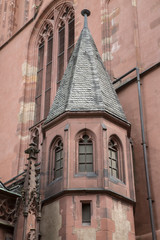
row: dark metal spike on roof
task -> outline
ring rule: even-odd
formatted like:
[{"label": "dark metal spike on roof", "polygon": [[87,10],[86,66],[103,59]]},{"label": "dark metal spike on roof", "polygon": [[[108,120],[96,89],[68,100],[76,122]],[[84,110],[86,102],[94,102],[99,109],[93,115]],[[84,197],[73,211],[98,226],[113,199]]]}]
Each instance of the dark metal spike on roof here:
[{"label": "dark metal spike on roof", "polygon": [[88,15],[89,17],[91,13],[90,12],[88,9],[83,9],[81,12],[82,16],[84,16],[84,28],[88,28],[87,17]]}]

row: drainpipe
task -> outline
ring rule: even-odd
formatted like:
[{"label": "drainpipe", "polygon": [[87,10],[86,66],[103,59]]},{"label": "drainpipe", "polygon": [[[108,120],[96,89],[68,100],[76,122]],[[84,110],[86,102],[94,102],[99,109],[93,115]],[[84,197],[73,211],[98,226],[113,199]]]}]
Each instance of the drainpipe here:
[{"label": "drainpipe", "polygon": [[150,218],[152,233],[152,239],[154,240],[158,239],[156,237],[155,225],[154,222],[153,209],[152,205],[151,190],[149,176],[148,163],[147,154],[145,138],[144,128],[143,111],[142,104],[141,89],[140,76],[139,72],[139,68],[137,67],[132,69],[123,75],[119,78],[114,81],[113,80],[113,84],[117,83],[118,82],[125,77],[131,73],[135,71],[136,71],[137,79],[138,89],[139,107],[140,114],[141,130],[142,140],[143,150],[144,160],[145,168],[145,172],[147,187],[147,192],[148,196],[147,200],[149,201],[149,206]]},{"label": "drainpipe", "polygon": [[147,186],[147,190],[148,196],[147,200],[149,201],[150,219],[151,223],[152,233],[153,240],[156,240],[156,235],[154,221],[153,212],[152,203],[151,192],[149,176],[148,165],[147,153],[146,148],[145,136],[144,129],[143,111],[142,104],[141,91],[140,76],[139,72],[139,68],[136,68],[137,78],[138,88],[139,106],[140,113],[141,129],[142,138],[143,152],[144,158],[145,170]]}]

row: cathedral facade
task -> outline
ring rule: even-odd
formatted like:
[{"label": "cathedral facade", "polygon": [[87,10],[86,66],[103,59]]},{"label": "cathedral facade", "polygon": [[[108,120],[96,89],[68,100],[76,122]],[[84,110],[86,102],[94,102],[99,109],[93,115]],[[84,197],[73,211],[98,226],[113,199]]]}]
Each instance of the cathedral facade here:
[{"label": "cathedral facade", "polygon": [[160,175],[158,166],[159,156],[159,125],[160,115],[158,109],[160,103],[159,78],[159,41],[160,37],[158,32],[160,3],[156,0],[152,1],[122,0],[93,0],[89,1],[79,0],[23,0],[1,0],[0,5],[0,77],[1,83],[0,96],[1,122],[0,185],[0,239],[5,240],[66,240],[108,239],[113,240],[152,240],[160,239],[159,188]]}]

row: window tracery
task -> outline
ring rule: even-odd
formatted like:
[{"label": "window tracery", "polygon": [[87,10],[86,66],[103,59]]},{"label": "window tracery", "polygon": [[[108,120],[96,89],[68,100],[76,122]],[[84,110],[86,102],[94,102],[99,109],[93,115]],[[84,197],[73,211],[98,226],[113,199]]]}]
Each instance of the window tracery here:
[{"label": "window tracery", "polygon": [[93,144],[91,138],[86,134],[85,133],[79,141],[79,172],[93,172]]},{"label": "window tracery", "polygon": [[84,130],[82,130],[76,137],[76,150],[77,154],[76,167],[76,173],[92,173],[96,171],[95,156],[95,138],[94,134],[90,131],[86,129]]},{"label": "window tracery", "polygon": [[44,20],[40,28],[39,35],[37,43],[38,54],[37,67],[37,79],[35,99],[35,124],[47,117],[48,113],[49,113],[50,105],[53,100],[55,96],[56,91],[59,86],[68,62],[74,47],[74,11],[73,7],[69,4],[63,4],[52,10]]}]

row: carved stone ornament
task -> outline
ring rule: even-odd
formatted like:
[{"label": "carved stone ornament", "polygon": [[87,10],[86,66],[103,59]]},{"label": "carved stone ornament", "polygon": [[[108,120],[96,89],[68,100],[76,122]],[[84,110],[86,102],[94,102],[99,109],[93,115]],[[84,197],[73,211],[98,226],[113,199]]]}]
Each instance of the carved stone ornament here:
[{"label": "carved stone ornament", "polygon": [[28,233],[27,240],[36,240],[36,233],[35,229],[30,229],[30,232]]},{"label": "carved stone ornament", "polygon": [[12,203],[11,200],[6,198],[7,199],[0,199],[0,218],[11,223],[12,224],[14,224],[16,218],[15,216],[17,208],[17,205]]},{"label": "carved stone ornament", "polygon": [[25,153],[29,154],[29,158],[27,159],[36,159],[36,154],[40,151],[37,149],[37,145],[34,143],[32,143],[28,146],[30,146],[26,151],[25,149]]}]

